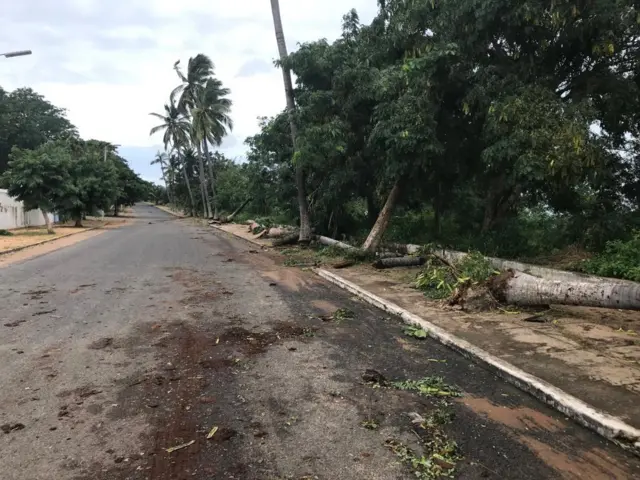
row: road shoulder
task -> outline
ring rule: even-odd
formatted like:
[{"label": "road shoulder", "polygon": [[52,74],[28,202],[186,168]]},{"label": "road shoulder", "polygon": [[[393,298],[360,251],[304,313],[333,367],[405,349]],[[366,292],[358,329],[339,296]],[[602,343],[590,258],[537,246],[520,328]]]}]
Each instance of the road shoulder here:
[{"label": "road shoulder", "polygon": [[[428,301],[421,292],[411,288],[410,284],[418,269],[396,269],[381,272],[365,265],[359,265],[346,269],[324,269],[324,278],[379,307],[397,313],[411,324],[411,316],[443,331],[444,337],[435,339],[494,369],[512,383],[607,438],[636,453],[640,453],[640,411],[637,407],[640,402],[640,341],[633,335],[640,324],[640,314],[636,312],[622,312],[585,308],[556,309],[548,320],[540,323],[527,321],[531,314],[468,314],[464,312],[445,310],[435,302]],[[266,248],[270,242],[255,238],[244,225],[221,225],[214,228]],[[624,326],[610,324],[610,315]]]},{"label": "road shoulder", "polygon": [[79,232],[66,235],[32,245],[25,246],[9,252],[4,252],[0,257],[0,268],[44,255],[60,249],[74,245],[85,240],[102,234],[106,230],[94,229],[85,229]]}]

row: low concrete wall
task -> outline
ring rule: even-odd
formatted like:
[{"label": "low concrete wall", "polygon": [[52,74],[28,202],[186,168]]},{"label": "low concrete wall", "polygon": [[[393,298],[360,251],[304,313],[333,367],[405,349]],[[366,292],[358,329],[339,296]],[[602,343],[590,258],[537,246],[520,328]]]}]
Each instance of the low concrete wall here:
[{"label": "low concrete wall", "polygon": [[[13,229],[32,226],[41,226],[45,225],[45,220],[41,210],[33,210],[25,211],[22,203],[8,195],[7,190],[0,189],[0,229]],[[56,219],[53,214],[49,214],[53,223]]]}]

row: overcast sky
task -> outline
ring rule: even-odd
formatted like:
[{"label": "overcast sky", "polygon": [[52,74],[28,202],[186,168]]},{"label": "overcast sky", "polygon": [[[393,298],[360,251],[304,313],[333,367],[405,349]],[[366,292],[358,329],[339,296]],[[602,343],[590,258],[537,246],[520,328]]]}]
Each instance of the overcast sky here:
[{"label": "overcast sky", "polygon": [[[33,56],[7,59],[0,58],[0,85],[6,89],[28,86],[47,97],[54,104],[67,109],[69,118],[78,128],[83,138],[95,138],[121,145],[120,151],[144,178],[156,181],[160,172],[147,165],[161,145],[160,136],[150,138],[148,132],[155,122],[148,112],[161,112],[170,92],[178,83],[172,64],[179,59],[185,67],[189,57],[203,52],[211,57],[216,67],[216,76],[232,90],[234,131],[224,142],[224,153],[231,157],[241,157],[244,152],[244,139],[257,131],[257,117],[274,115],[285,105],[281,75],[273,65],[277,52],[269,0],[116,0],[111,3],[104,0],[18,0],[3,3],[0,36],[0,52],[33,49]],[[376,0],[352,0],[347,3],[336,0],[279,0],[284,28],[290,52],[299,43],[324,38],[332,40],[339,36],[342,16],[351,8],[356,8],[363,22],[370,21],[376,10]]]}]

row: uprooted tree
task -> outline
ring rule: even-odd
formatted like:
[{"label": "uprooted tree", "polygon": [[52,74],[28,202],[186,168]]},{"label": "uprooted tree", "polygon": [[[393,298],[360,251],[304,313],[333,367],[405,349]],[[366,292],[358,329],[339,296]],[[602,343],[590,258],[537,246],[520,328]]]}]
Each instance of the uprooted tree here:
[{"label": "uprooted tree", "polygon": [[[434,252],[424,257],[418,257],[426,266],[416,279],[415,286],[433,298],[445,299],[450,306],[458,305],[464,308],[482,310],[502,305],[539,306],[557,304],[640,310],[640,284],[632,282],[620,282],[613,279],[601,279],[597,283],[591,279],[564,281],[553,280],[510,269],[503,271],[496,270],[486,258],[476,253],[469,254],[456,261],[450,261]],[[405,259],[414,257],[401,257]]]}]

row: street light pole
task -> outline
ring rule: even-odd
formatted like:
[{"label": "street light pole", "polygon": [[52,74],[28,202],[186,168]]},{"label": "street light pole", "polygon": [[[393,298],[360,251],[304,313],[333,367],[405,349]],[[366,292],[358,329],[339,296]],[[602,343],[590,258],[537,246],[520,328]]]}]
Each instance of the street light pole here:
[{"label": "street light pole", "polygon": [[0,54],[1,57],[10,58],[21,56],[31,55],[33,51],[29,50],[23,50],[19,51],[16,51],[8,52]]}]

